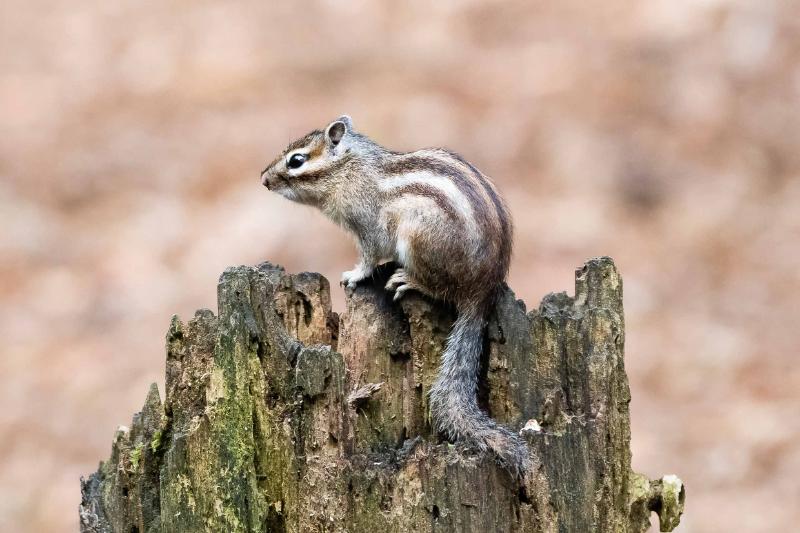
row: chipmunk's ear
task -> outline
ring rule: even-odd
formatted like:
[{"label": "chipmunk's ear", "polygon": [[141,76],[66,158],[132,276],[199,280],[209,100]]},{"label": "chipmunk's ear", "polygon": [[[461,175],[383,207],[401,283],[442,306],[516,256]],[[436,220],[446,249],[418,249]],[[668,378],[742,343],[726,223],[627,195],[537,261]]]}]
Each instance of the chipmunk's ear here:
[{"label": "chipmunk's ear", "polygon": [[352,130],[352,121],[350,117],[346,115],[343,115],[330,124],[326,129],[326,137],[334,146],[338,145],[341,140],[348,131]]}]

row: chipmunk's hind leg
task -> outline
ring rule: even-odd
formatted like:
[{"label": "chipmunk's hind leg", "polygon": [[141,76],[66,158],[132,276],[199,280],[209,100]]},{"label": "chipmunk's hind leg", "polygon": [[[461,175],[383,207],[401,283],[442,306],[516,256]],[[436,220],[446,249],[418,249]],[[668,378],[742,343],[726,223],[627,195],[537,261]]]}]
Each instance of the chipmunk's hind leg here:
[{"label": "chipmunk's hind leg", "polygon": [[426,288],[412,280],[407,271],[402,267],[396,269],[392,276],[389,279],[385,287],[386,290],[395,293],[393,299],[395,301],[399,301],[408,290],[414,290],[428,296],[432,296],[430,292]]}]

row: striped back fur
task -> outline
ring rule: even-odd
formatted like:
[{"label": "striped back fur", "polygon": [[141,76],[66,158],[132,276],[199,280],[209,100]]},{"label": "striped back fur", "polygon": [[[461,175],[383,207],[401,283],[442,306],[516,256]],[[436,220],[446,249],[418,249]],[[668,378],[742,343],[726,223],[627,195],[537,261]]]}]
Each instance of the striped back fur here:
[{"label": "striped back fur", "polygon": [[507,275],[512,249],[512,227],[507,209],[493,185],[484,175],[457,154],[441,149],[426,149],[406,154],[391,153],[381,160],[379,189],[386,191],[388,200],[400,197],[402,202],[412,196],[434,198],[435,206],[449,219],[442,228],[424,228],[424,234],[413,236],[418,239],[428,238],[437,241],[425,258],[419,258],[420,262],[428,259],[425,264],[413,265],[436,297],[454,303],[460,311],[472,309],[484,315],[493,304],[496,291]]}]

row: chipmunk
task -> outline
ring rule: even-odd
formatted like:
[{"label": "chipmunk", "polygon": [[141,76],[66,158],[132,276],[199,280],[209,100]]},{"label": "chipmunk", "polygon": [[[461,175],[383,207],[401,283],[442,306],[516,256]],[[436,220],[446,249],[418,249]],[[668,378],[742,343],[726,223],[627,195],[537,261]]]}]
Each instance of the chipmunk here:
[{"label": "chipmunk", "polygon": [[342,282],[350,288],[370,276],[378,264],[391,259],[400,265],[387,282],[386,289],[394,292],[395,302],[411,289],[455,305],[458,315],[445,347],[437,379],[429,391],[430,409],[435,428],[452,440],[465,439],[482,451],[489,449],[512,474],[522,475],[530,466],[528,447],[519,436],[492,420],[478,405],[476,396],[479,367],[488,315],[508,270],[512,245],[512,227],[508,212],[494,186],[483,174],[457,154],[443,149],[425,149],[408,153],[391,152],[353,129],[351,118],[344,115],[330,123],[323,131],[316,130],[293,142],[261,174],[263,185],[294,202],[313,206],[356,236],[360,255],[359,264],[342,275]]}]

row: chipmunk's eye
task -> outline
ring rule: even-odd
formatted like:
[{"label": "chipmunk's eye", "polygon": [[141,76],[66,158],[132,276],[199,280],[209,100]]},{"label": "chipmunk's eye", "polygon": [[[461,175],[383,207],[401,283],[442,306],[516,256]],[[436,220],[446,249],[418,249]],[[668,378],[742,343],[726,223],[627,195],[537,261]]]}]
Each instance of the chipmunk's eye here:
[{"label": "chipmunk's eye", "polygon": [[308,158],[307,154],[295,153],[288,159],[287,166],[292,169],[298,168],[304,164]]}]

